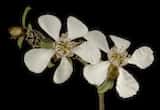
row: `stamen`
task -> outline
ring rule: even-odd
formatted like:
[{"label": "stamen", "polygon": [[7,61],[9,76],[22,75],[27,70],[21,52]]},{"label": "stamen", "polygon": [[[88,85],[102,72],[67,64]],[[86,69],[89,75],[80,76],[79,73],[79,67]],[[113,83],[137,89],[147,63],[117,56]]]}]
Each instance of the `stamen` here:
[{"label": "stamen", "polygon": [[108,55],[109,60],[113,65],[118,66],[123,66],[127,64],[128,54],[126,51],[122,52],[118,51],[119,50],[115,47],[111,48],[111,49]]},{"label": "stamen", "polygon": [[63,33],[61,36],[59,41],[58,41],[53,45],[55,45],[56,55],[55,53],[57,59],[58,58],[62,58],[63,56],[68,57],[72,57],[73,56],[72,49],[78,45],[79,43],[72,41],[67,37],[67,33]]}]

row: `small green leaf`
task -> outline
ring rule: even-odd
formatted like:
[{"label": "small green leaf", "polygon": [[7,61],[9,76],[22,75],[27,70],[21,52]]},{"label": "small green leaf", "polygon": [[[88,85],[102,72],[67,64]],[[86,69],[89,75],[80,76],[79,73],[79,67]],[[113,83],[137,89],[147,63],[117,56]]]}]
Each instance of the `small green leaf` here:
[{"label": "small green leaf", "polygon": [[113,88],[114,84],[114,81],[112,80],[105,80],[103,84],[97,87],[97,89],[98,93],[102,94]]},{"label": "small green leaf", "polygon": [[31,9],[31,7],[29,6],[27,6],[24,11],[23,15],[22,16],[22,24],[23,28],[26,28],[26,19],[27,15]]},{"label": "small green leaf", "polygon": [[51,68],[55,66],[55,64],[54,64],[50,61],[48,65],[48,68]]},{"label": "small green leaf", "polygon": [[28,30],[32,30],[32,26],[30,22],[28,25]]},{"label": "small green leaf", "polygon": [[22,36],[23,37],[19,37],[17,41],[17,44],[20,49],[22,48],[23,40],[24,42],[24,37]]},{"label": "small green leaf", "polygon": [[42,40],[40,42],[40,47],[43,48],[53,48],[53,42],[49,42]]}]

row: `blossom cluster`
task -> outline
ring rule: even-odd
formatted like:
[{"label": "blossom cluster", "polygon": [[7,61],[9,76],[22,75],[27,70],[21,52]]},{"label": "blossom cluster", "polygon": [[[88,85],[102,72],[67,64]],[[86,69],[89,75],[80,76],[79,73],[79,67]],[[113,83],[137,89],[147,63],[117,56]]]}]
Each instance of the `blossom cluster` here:
[{"label": "blossom cluster", "polygon": [[[25,39],[33,48],[26,52],[24,56],[24,62],[27,68],[32,72],[38,74],[43,72],[47,67],[51,68],[56,61],[60,62],[55,71],[54,72],[53,79],[54,83],[59,84],[63,83],[70,78],[73,71],[73,63],[72,61],[73,57],[79,58],[81,61],[85,62],[83,70],[83,75],[86,80],[91,84],[101,88],[111,81],[115,83],[117,91],[121,97],[126,98],[130,97],[136,94],[139,89],[139,84],[129,72],[122,67],[127,66],[125,65],[129,64],[135,65],[141,69],[145,69],[151,65],[154,59],[153,52],[151,48],[147,46],[143,46],[137,49],[130,55],[127,51],[131,43],[129,40],[121,38],[117,36],[113,35],[109,35],[109,39],[113,40],[114,46],[110,47],[107,41],[105,34],[99,30],[89,30],[87,26],[81,21],[73,16],[69,16],[66,21],[67,27],[67,32],[61,32],[62,23],[59,18],[53,15],[47,15],[41,15],[37,21],[39,25],[46,33],[50,38],[48,38],[41,33],[41,32],[34,29],[28,27],[23,29],[18,30],[12,28],[10,32],[14,38],[17,38],[17,34],[19,35],[23,31],[22,35],[18,39],[19,45]],[[101,50],[105,53],[108,60],[104,61],[101,57]]]}]

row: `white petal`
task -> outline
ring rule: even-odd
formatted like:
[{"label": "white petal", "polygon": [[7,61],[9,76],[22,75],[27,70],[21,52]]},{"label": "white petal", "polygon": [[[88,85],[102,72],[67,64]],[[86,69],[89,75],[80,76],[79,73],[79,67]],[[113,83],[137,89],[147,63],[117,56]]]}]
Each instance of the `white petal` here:
[{"label": "white petal", "polygon": [[53,39],[57,41],[59,39],[59,35],[61,27],[61,23],[59,19],[55,16],[51,15],[43,15],[38,18],[38,22],[41,28],[49,34],[47,35],[50,35]]},{"label": "white petal", "polygon": [[102,32],[98,31],[92,31],[88,32],[85,36],[85,38],[93,44],[93,45],[107,53],[109,51],[109,47],[107,42],[106,37]]},{"label": "white petal", "polygon": [[126,50],[130,45],[131,44],[130,41],[129,41],[125,39],[123,39],[119,37],[112,35],[110,35],[110,39],[111,38],[115,45],[119,50],[120,51],[122,52]]},{"label": "white petal", "polygon": [[54,74],[54,75],[53,79],[55,83],[59,84],[65,82],[71,75],[73,71],[72,63],[65,57],[64,56],[61,60],[60,64],[56,70]]},{"label": "white petal", "polygon": [[88,31],[88,29],[86,25],[81,22],[81,21],[74,17],[70,16],[71,17],[68,17],[67,23],[68,33],[68,37],[73,40],[74,39],[84,36]]},{"label": "white petal", "polygon": [[95,64],[99,62],[101,57],[101,55],[99,49],[95,48],[91,43],[87,41],[88,42],[85,42],[79,46],[74,48],[73,51],[76,55],[82,58],[83,60],[92,64]]},{"label": "white petal", "polygon": [[86,80],[91,84],[99,86],[100,85],[103,83],[107,76],[107,74],[109,63],[108,61],[104,61],[106,62],[102,62],[92,65],[88,65],[84,67],[84,72],[83,73]]},{"label": "white petal", "polygon": [[32,49],[27,52],[24,57],[24,61],[26,65],[29,70],[35,73],[39,73],[43,72],[43,71],[47,66],[50,60],[54,53],[54,50],[52,49],[44,49],[40,48],[42,49]]},{"label": "white petal", "polygon": [[140,48],[135,50],[135,51],[131,57],[128,61],[130,64],[134,64],[141,68],[142,69],[144,69],[151,65],[154,60],[153,51],[152,52],[151,48],[147,47],[142,47]]},{"label": "white petal", "polygon": [[116,89],[120,96],[120,97],[125,98],[126,98],[136,95],[137,91],[139,90],[139,86],[138,82],[134,79],[132,75],[127,72],[127,71],[122,68],[119,68],[119,74],[120,72],[118,79],[117,80]]}]

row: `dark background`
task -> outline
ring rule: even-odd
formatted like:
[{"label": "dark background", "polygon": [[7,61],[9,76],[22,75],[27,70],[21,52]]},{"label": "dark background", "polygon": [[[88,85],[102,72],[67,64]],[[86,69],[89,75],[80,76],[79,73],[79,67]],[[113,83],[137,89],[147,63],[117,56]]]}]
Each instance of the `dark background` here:
[{"label": "dark background", "polygon": [[[33,23],[37,23],[37,17],[41,15],[46,13],[53,14],[59,17],[62,21],[64,23],[67,17],[71,15],[76,17],[83,21],[89,28],[91,30],[96,29],[100,30],[106,34],[106,35],[113,34],[117,35],[121,37],[129,39],[132,43],[130,50],[132,53],[134,49],[144,45],[149,46],[154,50],[155,60],[151,67],[144,70],[141,70],[134,66],[130,66],[126,67],[128,71],[132,73],[140,84],[141,88],[137,95],[131,98],[127,99],[123,99],[119,97],[115,89],[112,90],[106,94],[105,98],[106,110],[115,110],[119,109],[126,110],[134,110],[150,108],[155,109],[158,97],[159,81],[158,77],[159,71],[158,66],[159,39],[160,35],[158,30],[159,26],[158,15],[159,12],[156,3],[146,2],[138,2],[134,1],[124,2],[103,2],[99,0],[97,1],[75,1],[71,2],[67,1],[57,1],[53,0],[47,1],[48,0],[40,1],[26,0],[12,1],[7,0],[1,1],[0,16],[0,51],[1,49],[0,56],[0,80],[2,85],[0,90],[1,96],[0,100],[5,109],[10,108],[23,109],[27,108],[30,109],[34,108],[36,109],[42,108],[46,110],[50,109],[55,110],[98,110],[98,99],[95,87],[88,84],[83,77],[82,72],[82,65],[78,61],[74,61],[74,67],[76,67],[72,76],[68,81],[63,84],[59,85],[52,83],[52,76],[54,72],[54,69],[49,69],[45,70],[42,74],[36,75],[27,70],[24,64],[23,60],[23,56],[26,50],[25,49],[19,50],[17,46],[15,41],[9,39],[10,36],[7,31],[9,26],[20,25],[20,18],[23,12],[24,8],[29,4],[33,9],[30,14],[28,19],[30,19]],[[37,24],[34,28],[39,28]]]}]

